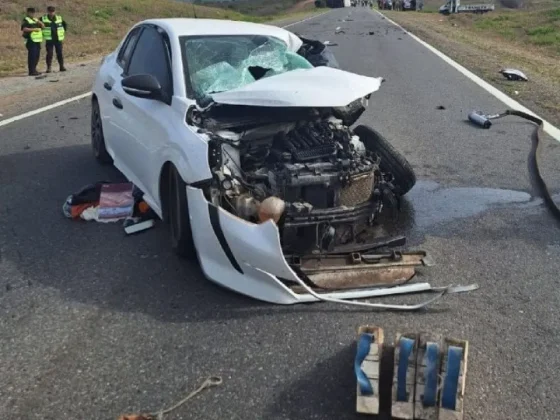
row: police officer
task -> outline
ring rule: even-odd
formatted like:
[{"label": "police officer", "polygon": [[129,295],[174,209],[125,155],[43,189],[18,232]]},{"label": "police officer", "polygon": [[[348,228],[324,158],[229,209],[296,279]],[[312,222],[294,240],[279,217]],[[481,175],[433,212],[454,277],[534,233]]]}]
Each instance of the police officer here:
[{"label": "police officer", "polygon": [[49,6],[47,9],[47,14],[42,17],[41,20],[44,25],[43,30],[43,37],[46,42],[46,55],[47,73],[52,72],[53,49],[56,50],[57,59],[61,72],[67,70],[64,66],[63,51],[63,43],[67,26],[66,23],[61,16],[56,14],[56,10],[54,6]]},{"label": "police officer", "polygon": [[41,74],[37,71],[37,67],[40,57],[41,44],[43,40],[43,36],[42,29],[44,25],[41,21],[35,18],[35,9],[30,7],[26,11],[26,17],[23,19],[21,27],[22,35],[24,37],[28,54],[28,72],[29,76],[37,76]]}]

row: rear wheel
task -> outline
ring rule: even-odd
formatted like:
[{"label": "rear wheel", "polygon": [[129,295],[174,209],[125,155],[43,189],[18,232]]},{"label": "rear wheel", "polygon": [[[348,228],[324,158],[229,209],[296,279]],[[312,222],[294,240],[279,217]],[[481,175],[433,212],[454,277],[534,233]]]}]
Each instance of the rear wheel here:
[{"label": "rear wheel", "polygon": [[106,148],[99,105],[97,99],[92,99],[91,120],[91,141],[93,153],[96,159],[100,162],[106,164],[111,164],[113,160],[107,151]]},{"label": "rear wheel", "polygon": [[372,128],[364,125],[359,125],[354,130],[354,132],[364,144],[366,149],[378,154],[381,158],[380,165],[381,172],[387,172],[392,174],[394,178],[395,192],[398,195],[404,195],[412,189],[416,182],[416,177],[413,168],[403,155],[394,148],[382,135]]},{"label": "rear wheel", "polygon": [[170,166],[169,181],[168,189],[167,212],[170,229],[172,250],[178,255],[185,258],[192,259],[196,257],[195,247],[192,235],[186,190],[186,184],[183,180],[174,166]]}]

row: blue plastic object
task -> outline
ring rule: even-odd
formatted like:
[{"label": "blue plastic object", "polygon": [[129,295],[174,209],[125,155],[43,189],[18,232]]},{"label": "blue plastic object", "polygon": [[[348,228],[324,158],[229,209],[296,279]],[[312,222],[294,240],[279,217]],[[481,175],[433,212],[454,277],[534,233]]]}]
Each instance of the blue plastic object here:
[{"label": "blue plastic object", "polygon": [[362,333],[359,338],[357,346],[357,350],[355,359],[354,368],[355,373],[360,391],[361,395],[373,395],[374,391],[372,386],[369,380],[361,368],[362,363],[365,359],[369,352],[371,343],[375,340],[372,334]]},{"label": "blue plastic object", "polygon": [[404,337],[401,337],[399,345],[400,349],[399,358],[397,382],[397,401],[407,401],[406,381],[407,377],[408,366],[409,358],[414,348],[415,340]]},{"label": "blue plastic object", "polygon": [[424,360],[426,366],[424,370],[424,379],[425,385],[423,399],[423,405],[429,407],[436,406],[437,388],[438,362],[439,348],[438,343],[428,342],[426,345]]},{"label": "blue plastic object", "polygon": [[456,406],[456,401],[461,363],[463,355],[463,350],[461,347],[449,346],[447,356],[447,366],[442,391],[441,404],[444,409],[455,410]]}]

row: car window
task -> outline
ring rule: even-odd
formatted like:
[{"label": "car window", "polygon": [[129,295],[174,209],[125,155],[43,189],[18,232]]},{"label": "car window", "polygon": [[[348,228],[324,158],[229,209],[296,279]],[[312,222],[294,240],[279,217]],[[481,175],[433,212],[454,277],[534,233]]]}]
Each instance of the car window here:
[{"label": "car window", "polygon": [[237,88],[253,82],[264,77],[269,77],[297,69],[306,69],[314,67],[305,58],[298,54],[289,50],[287,44],[281,40],[273,37],[248,35],[180,37],[180,41],[183,54],[186,84],[192,95],[196,98],[203,98],[212,93],[225,91]]},{"label": "car window", "polygon": [[154,27],[146,27],[142,32],[126,69],[126,75],[145,74],[149,74],[156,77],[165,92],[172,96],[173,90],[169,57],[163,37]]},{"label": "car window", "polygon": [[117,59],[118,64],[124,69],[127,64],[137,40],[142,28],[141,27],[137,27],[130,32],[119,52]]}]

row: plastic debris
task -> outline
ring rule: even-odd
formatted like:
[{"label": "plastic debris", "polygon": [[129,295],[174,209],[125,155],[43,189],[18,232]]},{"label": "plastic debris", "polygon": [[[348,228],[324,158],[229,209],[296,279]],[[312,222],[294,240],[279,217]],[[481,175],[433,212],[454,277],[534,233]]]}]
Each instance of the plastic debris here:
[{"label": "plastic debris", "polygon": [[506,79],[514,81],[528,81],[527,77],[524,73],[517,69],[513,69],[509,68],[507,69],[503,69],[499,71]]},{"label": "plastic debris", "polygon": [[327,46],[337,46],[338,44],[334,42],[330,41],[326,40],[328,41],[324,41],[323,44]]}]

